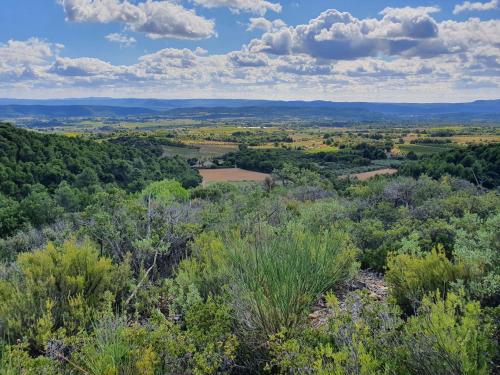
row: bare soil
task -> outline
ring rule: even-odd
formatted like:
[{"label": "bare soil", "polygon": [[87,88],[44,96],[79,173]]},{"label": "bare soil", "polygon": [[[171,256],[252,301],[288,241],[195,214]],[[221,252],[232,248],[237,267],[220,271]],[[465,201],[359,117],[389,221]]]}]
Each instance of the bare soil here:
[{"label": "bare soil", "polygon": [[238,168],[227,168],[225,169],[200,169],[199,172],[203,179],[203,184],[205,185],[212,182],[227,182],[250,181],[263,181],[270,175],[268,174],[258,172],[250,171]]},{"label": "bare soil", "polygon": [[373,171],[354,174],[350,175],[349,177],[357,179],[361,181],[364,181],[378,175],[393,175],[397,173],[398,171],[397,169],[389,168],[384,168],[386,169],[381,169]]}]

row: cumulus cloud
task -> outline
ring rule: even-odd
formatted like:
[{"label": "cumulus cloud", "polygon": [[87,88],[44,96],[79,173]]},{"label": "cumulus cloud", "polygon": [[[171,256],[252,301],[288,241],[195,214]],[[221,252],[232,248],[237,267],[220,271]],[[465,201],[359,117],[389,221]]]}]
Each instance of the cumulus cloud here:
[{"label": "cumulus cloud", "polygon": [[241,11],[264,15],[269,11],[273,11],[278,13],[282,11],[282,6],[278,3],[274,3],[264,0],[192,0],[197,4],[209,8],[225,7],[229,8],[232,12],[237,13],[241,12]]},{"label": "cumulus cloud", "polygon": [[267,20],[268,19],[261,17],[257,17],[259,18],[250,18],[250,22],[247,31],[262,30],[269,32],[271,31],[275,31],[280,29],[286,27],[286,23],[283,20],[279,19],[273,21]]},{"label": "cumulus cloud", "polygon": [[482,21],[478,18],[471,18],[464,22],[450,21],[443,21],[439,26],[441,37],[446,44],[449,51],[456,53],[473,52],[481,48],[487,47],[496,51],[497,54],[500,54],[500,20],[496,20]]},{"label": "cumulus cloud", "polygon": [[120,69],[111,64],[95,58],[66,58],[58,57],[48,70],[48,72],[62,76],[75,77],[86,77],[102,75],[108,76],[116,73]]},{"label": "cumulus cloud", "polygon": [[61,44],[53,44],[37,38],[31,38],[25,41],[10,40],[5,43],[0,43],[0,61],[5,64],[12,65],[39,65],[47,61],[47,59],[56,54],[65,47]]},{"label": "cumulus cloud", "polygon": [[233,64],[238,67],[262,67],[268,65],[268,58],[266,54],[260,53],[254,54],[256,53],[251,53],[247,51],[235,51],[228,54],[229,61]]},{"label": "cumulus cloud", "polygon": [[461,4],[457,4],[454,8],[453,12],[454,14],[458,14],[467,11],[487,11],[495,9],[498,7],[498,0],[492,0],[488,2],[475,2],[465,1],[465,2]]},{"label": "cumulus cloud", "polygon": [[[439,100],[448,96],[456,100],[476,96],[497,97],[500,84],[500,20],[483,21],[473,18],[463,22],[451,21],[439,22],[437,32],[398,28],[377,29],[371,26],[372,38],[403,40],[411,34],[413,39],[421,42],[440,40],[448,53],[432,54],[424,59],[421,54],[409,54],[388,58],[382,54],[375,54],[354,59],[332,59],[304,52],[296,46],[296,28],[286,27],[268,33],[274,47],[278,45],[286,53],[278,54],[252,50],[250,45],[226,54],[211,54],[202,48],[188,49],[165,48],[139,57],[134,64],[118,65],[92,57],[72,58],[61,56],[63,46],[36,39],[24,41],[10,41],[0,45],[0,94],[11,96],[18,92],[32,97],[36,92],[51,96],[96,95],[194,97],[269,97],[313,99],[358,100]],[[331,40],[332,27],[327,26],[312,34],[320,40]],[[335,29],[335,39],[342,35],[349,39],[359,31]],[[369,32],[365,30],[360,36],[364,39]],[[378,21],[391,12],[387,9]],[[403,17],[392,12],[393,17]]]},{"label": "cumulus cloud", "polygon": [[369,35],[373,37],[401,38],[422,39],[432,38],[438,36],[438,26],[436,22],[429,14],[440,12],[440,9],[436,7],[423,7],[413,8],[409,7],[399,8],[389,8],[384,9],[380,14],[383,15],[383,19],[375,23]]},{"label": "cumulus cloud", "polygon": [[313,76],[330,75],[332,72],[332,65],[328,63],[322,63],[317,60],[304,55],[299,56],[284,56],[280,57],[277,61],[277,68],[276,68],[278,72],[292,74],[296,75]]},{"label": "cumulus cloud", "polygon": [[[331,9],[324,12],[306,24],[290,27],[283,27],[266,32],[258,39],[252,40],[247,47],[249,51],[256,53],[266,53],[278,56],[297,55],[306,55],[320,60],[351,61],[370,57],[381,59],[402,57],[408,59],[414,57],[428,59],[446,55],[469,54],[483,46],[488,46],[500,54],[500,20],[482,21],[475,17],[462,22],[448,21],[437,22],[431,15],[440,9],[432,7],[407,8],[387,8],[382,11],[379,18],[358,19],[349,13]],[[263,20],[257,20],[256,24],[264,24]]]},{"label": "cumulus cloud", "polygon": [[130,47],[136,44],[136,39],[133,37],[118,33],[112,33],[110,34],[109,34],[105,37],[109,42],[116,43],[120,44],[121,47]]},{"label": "cumulus cloud", "polygon": [[359,19],[346,12],[331,9],[324,12],[307,24],[265,33],[261,39],[253,40],[249,46],[251,50],[281,55],[293,53],[303,53],[319,58],[338,60],[351,60],[364,57],[385,55],[390,56],[432,56],[449,52],[439,37],[439,24],[429,15],[439,10],[433,7],[420,7],[418,8],[387,8],[381,12],[382,19]]},{"label": "cumulus cloud", "polygon": [[202,49],[198,49],[194,51],[187,49],[183,49],[165,48],[154,53],[145,55],[139,58],[139,62],[142,69],[144,69],[146,73],[157,74],[162,74],[167,73],[173,69],[171,68],[180,68],[184,69],[197,67],[200,57],[205,55],[206,51]]},{"label": "cumulus cloud", "polygon": [[31,38],[25,41],[10,40],[5,43],[0,43],[0,80],[4,82],[12,82],[19,81],[34,80],[43,76],[44,68],[65,47],[61,44],[55,44],[36,38]]},{"label": "cumulus cloud", "polygon": [[135,4],[130,3],[126,0],[58,0],[63,7],[67,20],[76,22],[123,23],[132,31],[145,33],[151,39],[169,38],[184,39],[199,39],[208,38],[215,35],[215,26],[214,21],[206,19],[198,15],[192,10],[187,9],[180,5],[169,1],[155,1],[149,0]]}]

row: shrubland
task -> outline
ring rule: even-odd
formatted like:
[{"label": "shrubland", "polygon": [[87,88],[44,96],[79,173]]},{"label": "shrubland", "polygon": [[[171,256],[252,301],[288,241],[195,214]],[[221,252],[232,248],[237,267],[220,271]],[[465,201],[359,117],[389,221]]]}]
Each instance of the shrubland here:
[{"label": "shrubland", "polygon": [[[500,282],[500,197],[497,190],[451,174],[379,177],[366,181],[339,180],[291,159],[273,170],[274,183],[216,184],[188,188],[180,176],[153,175],[132,186],[105,182],[89,173],[52,184],[15,178],[9,171],[1,186],[13,188],[0,195],[0,374],[225,374],[284,373],[315,374],[489,374],[499,370],[498,334]],[[359,271],[376,276],[388,288],[387,299],[359,287]],[[319,307],[325,316],[320,322],[310,317]],[[13,158],[8,161],[16,165],[12,170],[26,162]],[[7,126],[8,133],[18,131]]]}]

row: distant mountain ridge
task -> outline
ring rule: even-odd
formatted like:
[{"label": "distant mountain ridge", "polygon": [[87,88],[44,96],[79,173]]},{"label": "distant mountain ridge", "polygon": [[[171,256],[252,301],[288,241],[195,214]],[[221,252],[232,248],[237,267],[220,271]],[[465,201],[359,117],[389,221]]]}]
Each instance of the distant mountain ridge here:
[{"label": "distant mountain ridge", "polygon": [[394,120],[421,121],[500,122],[500,100],[482,100],[466,103],[388,103],[352,102],[251,100],[237,99],[142,99],[82,98],[80,99],[56,99],[40,100],[18,99],[0,99],[0,118],[38,117],[51,118],[154,116],[169,118],[194,118],[202,120],[233,119],[275,120],[300,119],[343,121],[389,121]]},{"label": "distant mountain ridge", "polygon": [[39,116],[48,117],[107,117],[124,116],[139,115],[156,114],[157,111],[147,108],[125,107],[90,105],[17,105],[0,105],[0,116],[5,117]]}]

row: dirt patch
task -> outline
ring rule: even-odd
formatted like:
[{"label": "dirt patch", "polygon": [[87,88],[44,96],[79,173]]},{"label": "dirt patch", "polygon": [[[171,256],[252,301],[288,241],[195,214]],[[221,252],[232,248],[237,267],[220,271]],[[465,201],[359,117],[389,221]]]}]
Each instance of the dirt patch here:
[{"label": "dirt patch", "polygon": [[203,184],[205,185],[212,182],[227,182],[250,181],[263,181],[271,175],[263,173],[258,172],[250,171],[238,168],[228,168],[226,169],[200,169],[199,172],[203,179]]},{"label": "dirt patch", "polygon": [[381,169],[373,171],[354,174],[349,175],[350,178],[357,179],[361,181],[364,181],[378,175],[393,175],[397,173],[398,171],[397,169],[389,168],[384,168],[386,169]]}]

